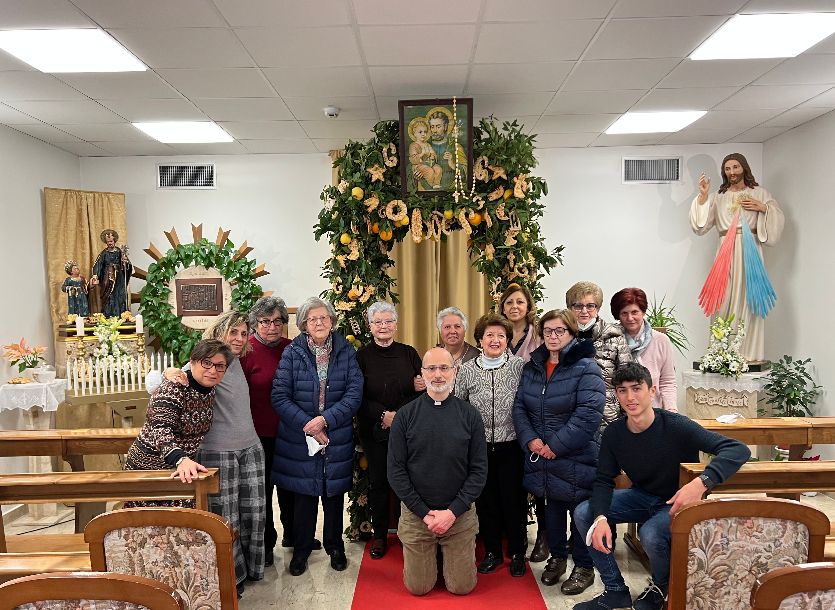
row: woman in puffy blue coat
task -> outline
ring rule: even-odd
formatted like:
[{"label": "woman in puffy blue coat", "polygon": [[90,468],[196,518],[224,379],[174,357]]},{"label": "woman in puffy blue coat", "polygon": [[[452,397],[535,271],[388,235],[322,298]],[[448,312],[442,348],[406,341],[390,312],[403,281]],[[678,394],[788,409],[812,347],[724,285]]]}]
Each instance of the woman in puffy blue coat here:
[{"label": "woman in puffy blue coat", "polygon": [[355,350],[343,337],[332,331],[337,317],[331,304],[315,297],[306,300],[297,310],[297,323],[301,333],[284,351],[273,382],[272,403],[280,418],[272,467],[272,480],[278,487],[295,493],[293,535],[294,551],[288,570],[294,577],[304,573],[313,545],[320,497],[323,507],[323,546],[329,555],[332,568],[340,572],[348,566],[342,537],[344,494],[351,489],[354,446],[352,419],[359,409],[362,400],[363,378],[357,363]]},{"label": "woman in puffy blue coat", "polygon": [[[545,343],[535,350],[524,367],[513,409],[513,418],[518,440],[526,454],[524,486],[530,493],[546,499],[548,534],[551,556],[540,580],[546,585],[554,585],[565,574],[567,566],[567,513],[573,511],[579,503],[590,497],[596,470],[599,447],[598,428],[602,418],[605,401],[605,387],[600,369],[594,360],[594,347],[591,341],[577,341],[578,325],[572,310],[550,310],[540,319],[539,329]],[[594,582],[593,564],[583,537],[577,532],[572,520],[574,570],[561,587],[563,593],[569,595],[581,593]]]}]

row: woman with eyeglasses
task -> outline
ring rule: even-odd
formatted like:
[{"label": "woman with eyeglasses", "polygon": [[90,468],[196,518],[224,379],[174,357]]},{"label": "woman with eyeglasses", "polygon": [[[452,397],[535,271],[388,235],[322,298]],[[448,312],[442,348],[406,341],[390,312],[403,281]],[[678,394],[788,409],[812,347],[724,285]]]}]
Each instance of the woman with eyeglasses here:
[{"label": "woman with eyeglasses", "polygon": [[601,370],[606,387],[606,402],[600,432],[620,415],[620,409],[612,383],[612,376],[616,370],[633,359],[622,330],[619,325],[605,321],[600,317],[603,295],[601,288],[593,283],[584,281],[572,285],[566,293],[566,306],[574,312],[578,323],[578,340],[591,340],[595,349],[594,357]]},{"label": "woman with eyeglasses", "polygon": [[666,334],[653,329],[645,318],[648,305],[646,294],[642,289],[633,287],[620,290],[611,298],[611,310],[613,315],[620,320],[619,325],[623,331],[634,359],[649,370],[653,381],[656,385],[657,391],[652,400],[652,407],[677,412],[677,386],[672,343]]},{"label": "woman with eyeglasses", "polygon": [[[262,580],[264,573],[265,467],[264,452],[254,426],[250,410],[249,387],[239,359],[250,351],[248,318],[245,314],[232,310],[217,316],[202,337],[221,341],[231,349],[234,358],[229,365],[221,383],[217,386],[212,425],[204,437],[197,456],[197,461],[207,468],[219,468],[220,488],[219,494],[209,496],[209,510],[228,519],[238,533],[234,545],[235,572],[239,595],[243,592],[246,580]],[[190,362],[182,369],[166,369],[165,378],[187,384],[187,373],[192,368]]]},{"label": "woman with eyeglasses", "polygon": [[272,471],[273,480],[280,489],[288,489],[295,494],[293,533],[293,555],[289,565],[290,574],[297,577],[306,571],[308,558],[314,546],[314,537],[320,497],[324,513],[323,544],[330,557],[331,567],[337,571],[345,570],[347,565],[342,534],[344,495],[352,486],[354,446],[353,419],[360,407],[363,391],[363,377],[357,363],[355,350],[342,335],[335,332],[336,314],[331,304],[317,297],[310,297],[298,308],[297,317],[300,333],[285,350],[273,383],[272,403],[280,418]]},{"label": "woman with eyeglasses", "polygon": [[414,347],[394,341],[398,317],[394,306],[388,302],[377,301],[366,310],[373,341],[358,350],[356,357],[364,378],[363,400],[357,418],[359,436],[368,465],[370,488],[368,496],[374,533],[369,553],[372,559],[381,559],[387,551],[387,538],[390,525],[389,504],[390,486],[387,479],[387,460],[389,432],[398,409],[414,399],[425,389],[426,385],[421,375],[421,359]]},{"label": "woman with eyeglasses", "polygon": [[522,485],[523,469],[523,454],[516,440],[512,411],[524,360],[508,352],[508,340],[513,330],[511,323],[501,315],[490,313],[477,320],[473,336],[482,349],[478,357],[463,364],[457,375],[455,394],[475,406],[483,419],[487,444],[488,468],[486,485],[476,503],[480,532],[484,537],[485,555],[477,569],[480,574],[492,573],[503,563],[502,534],[506,534],[511,576],[520,577],[526,573],[525,552],[527,541],[527,495]]},{"label": "woman with eyeglasses", "polygon": [[284,337],[284,331],[289,318],[284,300],[271,296],[258,298],[249,313],[249,325],[252,332],[248,339],[251,349],[240,361],[249,387],[250,410],[255,429],[264,452],[266,466],[263,481],[266,502],[265,519],[265,566],[274,565],[274,548],[278,540],[273,511],[273,493],[277,490],[279,511],[283,532],[282,547],[291,547],[294,503],[293,493],[288,490],[277,489],[272,480],[271,471],[275,450],[279,418],[272,404],[271,396],[273,381],[285,348],[290,344],[290,340]]},{"label": "woman with eyeglasses", "polygon": [[[228,366],[234,359],[232,352],[223,342],[215,340],[202,340],[194,348],[190,356],[191,370],[186,373],[187,385],[164,379],[150,398],[145,422],[127,454],[124,466],[124,470],[174,470],[171,478],[179,477],[182,482],[190,482],[201,472],[206,472],[206,468],[196,461],[196,455],[202,440],[212,425],[215,388],[222,380]],[[158,501],[131,501],[125,503],[125,507],[156,506],[171,506],[193,508],[194,500],[162,500]]]},{"label": "woman with eyeglasses", "polygon": [[[599,429],[605,402],[605,388],[600,369],[594,359],[594,347],[591,341],[577,341],[578,327],[576,317],[570,309],[549,311],[540,318],[539,327],[545,343],[532,353],[530,361],[525,364],[513,407],[513,419],[518,440],[525,454],[524,486],[530,493],[545,498],[551,556],[541,577],[543,584],[553,586],[565,574],[567,567],[567,512],[573,512],[577,505],[590,497],[595,474],[599,449]],[[584,539],[577,531],[572,518],[574,570],[560,588],[565,595],[580,594],[594,582],[593,564]]]}]

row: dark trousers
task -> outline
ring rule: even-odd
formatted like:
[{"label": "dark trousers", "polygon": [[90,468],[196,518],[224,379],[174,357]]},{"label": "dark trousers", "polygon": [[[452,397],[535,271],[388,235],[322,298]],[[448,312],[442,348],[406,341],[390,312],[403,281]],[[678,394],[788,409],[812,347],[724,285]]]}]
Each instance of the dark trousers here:
[{"label": "dark trousers", "polygon": [[522,485],[524,456],[518,442],[514,440],[500,443],[488,443],[488,470],[487,481],[481,495],[476,501],[476,508],[479,520],[479,530],[483,537],[486,552],[502,557],[502,533],[507,535],[507,552],[508,556],[524,553],[527,543],[526,523],[527,519],[527,495]]},{"label": "dark trousers", "polygon": [[274,521],[272,500],[274,489],[278,494],[278,501],[280,517],[283,532],[282,538],[292,541],[292,536],[294,516],[294,493],[290,491],[279,489],[272,483],[271,473],[275,449],[275,437],[258,436],[264,451],[265,459],[265,474],[264,483],[266,503],[265,520],[265,549],[274,549],[278,539],[277,532]]},{"label": "dark trousers", "polygon": [[388,442],[374,440],[371,430],[361,430],[360,439],[368,464],[368,473],[370,485],[368,496],[374,534],[374,538],[386,539],[390,525],[390,511],[389,498],[390,488],[387,477],[387,458]]},{"label": "dark trousers", "polygon": [[548,540],[552,557],[567,559],[568,555],[567,524],[568,513],[572,513],[571,526],[571,540],[572,546],[571,553],[576,567],[592,568],[594,564],[588,548],[585,543],[585,536],[578,532],[576,520],[572,515],[580,502],[572,502],[558,501],[547,498]]},{"label": "dark trousers", "polygon": [[[295,514],[293,542],[294,550],[293,557],[306,559],[312,551],[317,520],[320,497],[294,493],[295,509]],[[339,494],[332,497],[320,496],[324,514],[323,531],[323,548],[329,553],[335,550],[344,551],[344,542],[342,537],[343,527],[343,520],[344,494]]]}]

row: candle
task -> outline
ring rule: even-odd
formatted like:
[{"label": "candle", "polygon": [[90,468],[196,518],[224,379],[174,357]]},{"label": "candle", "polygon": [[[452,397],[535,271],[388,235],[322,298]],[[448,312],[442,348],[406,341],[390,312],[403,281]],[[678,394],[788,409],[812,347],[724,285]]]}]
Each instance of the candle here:
[{"label": "candle", "polygon": [[84,323],[84,319],[82,316],[78,316],[75,321],[76,331],[76,335],[80,337],[85,335]]},{"label": "candle", "polygon": [[135,316],[136,334],[144,334],[144,325],[143,316],[139,313]]}]

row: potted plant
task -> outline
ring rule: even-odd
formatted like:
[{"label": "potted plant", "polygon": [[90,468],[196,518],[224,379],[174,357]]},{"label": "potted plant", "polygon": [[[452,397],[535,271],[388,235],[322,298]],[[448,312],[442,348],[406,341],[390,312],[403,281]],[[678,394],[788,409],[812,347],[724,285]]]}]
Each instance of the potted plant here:
[{"label": "potted plant", "polygon": [[811,362],[811,358],[793,360],[791,356],[785,354],[780,360],[771,363],[771,369],[764,377],[767,381],[763,388],[767,396],[766,403],[772,405],[773,416],[782,417],[800,417],[813,415],[811,408],[823,387],[815,383],[806,367]]},{"label": "potted plant", "polygon": [[648,308],[645,317],[652,328],[666,334],[673,346],[683,355],[690,344],[685,334],[686,329],[682,323],[675,317],[675,306],[664,306],[664,298],[659,302],[654,295],[653,299]]}]

